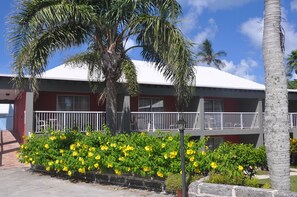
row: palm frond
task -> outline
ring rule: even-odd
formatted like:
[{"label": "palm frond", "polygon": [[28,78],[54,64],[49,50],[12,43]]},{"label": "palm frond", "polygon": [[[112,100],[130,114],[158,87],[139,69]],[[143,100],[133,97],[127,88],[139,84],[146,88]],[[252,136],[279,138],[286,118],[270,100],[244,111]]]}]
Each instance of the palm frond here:
[{"label": "palm frond", "polygon": [[124,74],[127,81],[129,92],[130,95],[134,96],[138,94],[138,87],[137,78],[137,74],[135,66],[132,61],[131,61],[128,59],[125,60],[124,60],[122,64],[123,74]]}]

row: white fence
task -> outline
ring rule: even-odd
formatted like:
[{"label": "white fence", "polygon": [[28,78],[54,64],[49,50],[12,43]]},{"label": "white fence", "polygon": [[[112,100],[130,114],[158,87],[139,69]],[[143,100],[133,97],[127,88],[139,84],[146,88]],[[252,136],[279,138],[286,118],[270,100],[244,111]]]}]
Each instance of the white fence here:
[{"label": "white fence", "polygon": [[50,129],[59,130],[71,129],[81,131],[85,131],[89,128],[93,130],[101,130],[103,125],[105,122],[105,112],[99,112],[67,111],[35,111],[35,130],[37,133],[50,128]]},{"label": "white fence", "polygon": [[234,129],[255,129],[259,128],[259,122],[258,113],[256,112],[205,112],[205,118],[204,123],[206,131],[207,130],[215,130]]},{"label": "white fence", "polygon": [[[106,112],[90,112],[68,111],[35,111],[35,131],[38,132],[49,128],[57,130],[76,129],[79,131],[86,131],[88,127],[93,130],[101,130],[106,121]],[[205,112],[204,117],[204,130],[218,130],[235,129],[239,130],[246,129],[259,129],[259,116],[257,112]],[[175,112],[130,112],[130,129],[133,131],[141,131],[148,130],[146,131],[165,130],[176,130],[176,123],[181,117],[181,113]],[[183,112],[182,116],[186,123],[186,130],[201,130],[200,125],[199,112]],[[289,113],[289,122],[290,128],[297,128],[297,113]],[[118,123],[117,128],[122,131],[124,120],[123,113],[118,111],[117,116]]]},{"label": "white fence", "polygon": [[177,130],[176,123],[181,117],[185,120],[186,124],[186,129],[200,129],[198,121],[199,121],[199,113],[197,112],[183,112],[182,114],[177,112],[131,112],[131,127],[130,125],[131,130],[136,131],[141,131],[145,130],[149,131],[162,130]]}]

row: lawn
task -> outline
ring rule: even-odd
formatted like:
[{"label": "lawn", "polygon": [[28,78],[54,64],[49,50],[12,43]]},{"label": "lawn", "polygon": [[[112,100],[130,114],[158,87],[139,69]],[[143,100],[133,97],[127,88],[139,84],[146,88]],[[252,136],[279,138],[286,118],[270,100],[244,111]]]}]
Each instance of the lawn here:
[{"label": "lawn", "polygon": [[[291,178],[291,191],[293,192],[297,192],[297,176],[293,176],[289,177]],[[258,183],[262,185],[262,184],[269,183],[270,183],[270,179],[260,179],[259,178]]]}]

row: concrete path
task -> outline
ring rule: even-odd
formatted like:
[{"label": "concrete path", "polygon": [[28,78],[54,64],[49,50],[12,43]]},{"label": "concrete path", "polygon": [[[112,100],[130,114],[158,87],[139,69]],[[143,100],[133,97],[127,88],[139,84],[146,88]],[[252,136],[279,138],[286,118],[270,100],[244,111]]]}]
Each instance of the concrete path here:
[{"label": "concrete path", "polygon": [[172,197],[172,195],[162,194],[154,192],[143,190],[131,189],[114,186],[107,186],[98,184],[90,183],[78,182],[74,183],[68,180],[64,180],[33,172],[28,169],[30,168],[9,168],[5,169],[0,169],[0,197],[30,197],[34,196],[43,197],[81,197],[85,196],[90,197],[102,197],[100,196],[109,197]]},{"label": "concrete path", "polygon": [[[297,176],[297,169],[295,168],[290,168],[290,176]],[[269,175],[255,175],[256,178],[261,179],[268,179],[269,177]]]}]

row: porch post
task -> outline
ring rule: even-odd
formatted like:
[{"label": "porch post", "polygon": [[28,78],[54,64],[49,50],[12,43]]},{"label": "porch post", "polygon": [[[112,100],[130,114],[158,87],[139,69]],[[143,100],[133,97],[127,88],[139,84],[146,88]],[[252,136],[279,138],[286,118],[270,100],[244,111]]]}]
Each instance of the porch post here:
[{"label": "porch post", "polygon": [[120,129],[122,131],[126,131],[126,132],[130,131],[130,96],[128,95],[119,95],[118,100],[119,98],[118,102],[119,106],[118,107],[118,111],[121,112],[121,113],[117,115],[121,117],[116,118],[118,119],[116,120],[120,122],[116,124],[121,128],[117,128]]},{"label": "porch post", "polygon": [[25,116],[25,126],[26,124],[25,130],[27,137],[29,134],[29,132],[34,132],[33,121],[34,123],[34,113],[33,109],[34,99],[34,93],[32,92],[26,92],[25,110],[26,111]]},{"label": "porch post", "polygon": [[204,112],[205,112],[204,109],[204,97],[200,97],[199,100],[198,108],[199,114],[199,124],[201,132],[201,138],[203,138],[205,134],[204,129],[205,131],[205,126],[204,121],[205,123]]},{"label": "porch post", "polygon": [[260,147],[258,146],[264,145],[264,135],[263,120],[264,120],[263,117],[263,103],[262,99],[258,99],[257,108],[258,115],[259,127],[259,136],[257,142],[256,147]]}]

